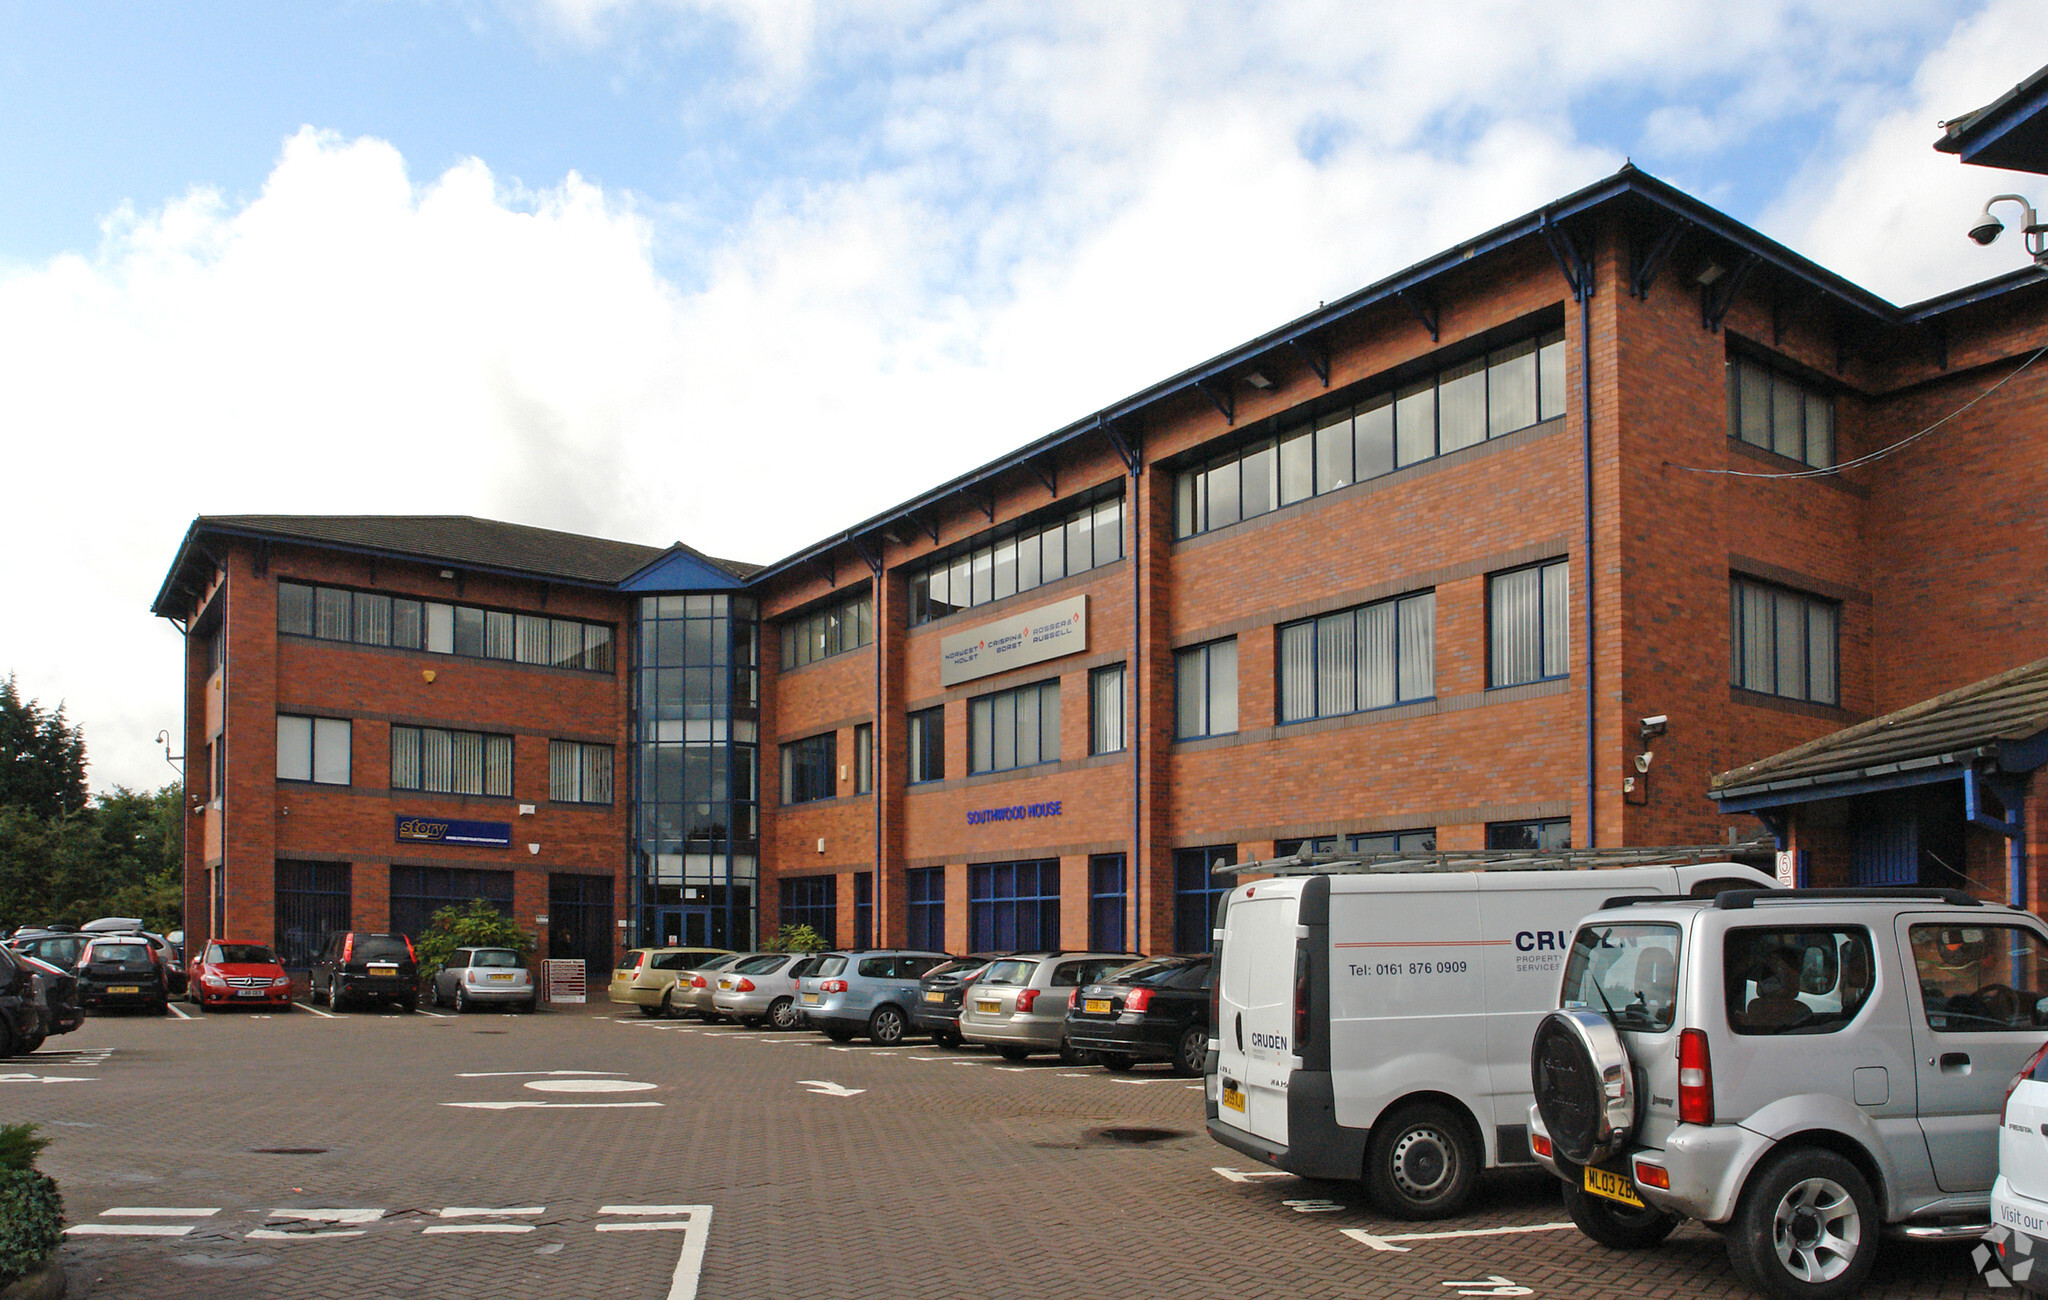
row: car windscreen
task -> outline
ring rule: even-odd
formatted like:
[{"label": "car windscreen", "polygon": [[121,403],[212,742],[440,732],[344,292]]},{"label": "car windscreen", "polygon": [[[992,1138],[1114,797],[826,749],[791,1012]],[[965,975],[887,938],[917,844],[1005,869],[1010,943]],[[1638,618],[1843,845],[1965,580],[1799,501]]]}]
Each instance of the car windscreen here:
[{"label": "car windscreen", "polygon": [[212,946],[209,959],[216,962],[231,964],[276,964],[276,959],[270,948],[261,945],[239,944],[218,944]]},{"label": "car windscreen", "polygon": [[806,975],[817,977],[829,977],[838,975],[845,970],[848,960],[845,955],[833,954],[820,958],[817,963]]},{"label": "car windscreen", "polygon": [[726,954],[706,959],[694,969],[701,971],[716,971],[723,970],[740,960],[742,954]]},{"label": "car windscreen", "polygon": [[149,960],[149,951],[146,945],[138,944],[98,944],[91,947],[90,958],[91,964],[122,963],[145,961]]},{"label": "car windscreen", "polygon": [[1190,963],[1185,959],[1163,958],[1137,962],[1105,976],[1105,982],[1150,986],[1161,986],[1174,975],[1186,969]]},{"label": "car windscreen", "polygon": [[623,955],[615,969],[622,970],[631,970],[637,968],[647,954],[642,950],[630,950]]},{"label": "car windscreen", "polygon": [[359,935],[353,950],[352,961],[406,961],[411,955],[403,938],[387,935],[377,935],[365,936]]},{"label": "car windscreen", "polygon": [[509,968],[524,965],[516,951],[506,949],[484,949],[473,952],[470,965],[474,967],[490,967]]},{"label": "car windscreen", "polygon": [[732,965],[732,973],[749,975],[774,971],[791,958],[786,954],[773,953],[753,955]]},{"label": "car windscreen", "polygon": [[1021,985],[1029,983],[1040,964],[1036,959],[1015,960],[1007,959],[992,963],[979,982],[988,984]]},{"label": "car windscreen", "polygon": [[982,969],[988,963],[986,958],[961,958],[951,960],[933,968],[925,973],[923,979],[933,979],[957,976]]},{"label": "car windscreen", "polygon": [[1576,934],[1566,963],[1561,992],[1561,1007],[1589,1009],[1607,1015],[1617,1029],[1656,1032],[1668,1030],[1673,1023],[1678,980],[1679,926],[1664,923],[1584,924]]}]

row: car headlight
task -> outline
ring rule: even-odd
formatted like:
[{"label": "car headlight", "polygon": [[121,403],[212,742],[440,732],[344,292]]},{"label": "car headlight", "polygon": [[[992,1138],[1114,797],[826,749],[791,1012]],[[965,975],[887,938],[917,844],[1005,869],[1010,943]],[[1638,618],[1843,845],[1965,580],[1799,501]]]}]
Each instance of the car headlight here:
[{"label": "car headlight", "polygon": [[288,976],[280,976],[272,980],[272,987],[289,987],[291,982]]},{"label": "car headlight", "polygon": [[212,989],[224,989],[228,987],[225,979],[216,974],[208,973],[202,977],[201,984]]}]

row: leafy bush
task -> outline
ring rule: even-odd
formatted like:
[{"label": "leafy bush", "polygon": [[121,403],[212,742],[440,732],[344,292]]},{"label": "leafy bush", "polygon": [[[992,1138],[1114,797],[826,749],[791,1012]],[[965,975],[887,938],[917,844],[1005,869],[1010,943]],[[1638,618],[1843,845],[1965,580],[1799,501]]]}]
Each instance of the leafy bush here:
[{"label": "leafy bush", "polygon": [[826,946],[823,939],[811,926],[784,924],[775,934],[762,943],[763,951],[778,952],[815,953],[823,950]]},{"label": "leafy bush", "polygon": [[534,946],[531,936],[491,903],[476,898],[465,908],[452,905],[441,909],[433,915],[426,930],[416,941],[416,956],[422,979],[441,969],[456,948],[486,946],[513,949],[524,959],[531,956]]},{"label": "leafy bush", "polygon": [[35,1157],[49,1144],[50,1139],[37,1136],[37,1125],[24,1122],[0,1126],[0,1171],[30,1170],[34,1168]]}]

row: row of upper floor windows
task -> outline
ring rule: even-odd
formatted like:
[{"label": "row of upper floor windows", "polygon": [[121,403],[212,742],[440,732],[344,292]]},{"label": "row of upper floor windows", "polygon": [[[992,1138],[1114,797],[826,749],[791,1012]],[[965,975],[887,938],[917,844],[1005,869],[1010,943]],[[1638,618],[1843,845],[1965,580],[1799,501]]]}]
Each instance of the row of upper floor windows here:
[{"label": "row of upper floor windows", "polygon": [[[394,724],[390,726],[390,789],[432,793],[478,795],[507,798],[513,795],[513,736],[501,734]],[[339,786],[352,785],[353,720],[340,718],[279,714],[276,719],[276,779]],[[549,740],[550,801],[610,805],[614,800],[614,751],[611,746],[564,740]]]},{"label": "row of upper floor windows", "polygon": [[431,601],[339,587],[284,581],[278,582],[277,625],[278,633],[326,640],[608,673],[615,669],[614,637],[612,625]]}]

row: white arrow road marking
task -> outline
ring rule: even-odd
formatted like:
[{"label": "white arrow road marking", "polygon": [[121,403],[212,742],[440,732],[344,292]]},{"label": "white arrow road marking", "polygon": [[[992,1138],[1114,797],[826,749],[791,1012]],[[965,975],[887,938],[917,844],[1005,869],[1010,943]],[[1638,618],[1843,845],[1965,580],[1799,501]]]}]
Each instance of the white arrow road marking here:
[{"label": "white arrow road marking", "polygon": [[1412,1248],[1388,1244],[1393,1242],[1453,1239],[1564,1230],[1576,1226],[1569,1222],[1423,1233],[1396,1234],[1377,1236],[1358,1229],[1341,1229],[1344,1235],[1380,1251],[1405,1252]]},{"label": "white arrow road marking", "polygon": [[572,1079],[535,1079],[526,1081],[523,1086],[529,1089],[550,1092],[577,1093],[608,1093],[652,1090],[658,1086],[652,1083],[614,1078],[576,1078]]},{"label": "white arrow road marking", "polygon": [[800,1080],[799,1085],[804,1086],[814,1094],[838,1097],[849,1097],[861,1094],[865,1089],[849,1089],[835,1082],[815,1080]]},{"label": "white arrow road marking", "polygon": [[602,1076],[624,1074],[622,1071],[568,1070],[530,1070],[526,1071],[508,1071],[460,1073],[455,1077],[464,1078],[553,1076]]},{"label": "white arrow road marking", "polygon": [[[357,1224],[375,1222],[384,1216],[382,1208],[284,1209],[274,1209],[269,1212],[269,1219],[319,1223]],[[248,1239],[271,1240],[326,1239],[362,1236],[364,1232],[360,1229],[309,1231],[256,1228],[247,1234]]]},{"label": "white arrow road marking", "polygon": [[31,1073],[11,1073],[9,1074],[0,1074],[0,1083],[56,1083],[97,1081],[89,1077],[61,1076],[41,1076]]},{"label": "white arrow road marking", "polygon": [[1226,1167],[1212,1167],[1212,1171],[1233,1182],[1247,1183],[1256,1178],[1276,1178],[1293,1176],[1284,1171],[1270,1171],[1266,1170],[1242,1171]]},{"label": "white arrow road marking", "polygon": [[536,1108],[576,1109],[639,1108],[662,1108],[664,1103],[653,1101],[598,1103],[551,1102],[541,1101],[486,1101],[482,1102],[445,1102],[439,1104],[450,1107],[489,1110],[529,1109]]},{"label": "white arrow road marking", "polygon": [[124,1216],[129,1217],[209,1217],[219,1212],[220,1207],[113,1207],[100,1212],[100,1217]]},{"label": "white arrow road marking", "polygon": [[628,1231],[681,1231],[685,1234],[683,1247],[673,1274],[666,1300],[695,1300],[714,1208],[708,1205],[608,1205],[600,1208],[600,1214],[628,1216],[654,1216],[681,1215],[680,1219],[651,1219],[641,1222],[597,1223],[594,1227],[597,1232]]},{"label": "white arrow road marking", "polygon": [[88,1223],[65,1228],[65,1235],[149,1236],[168,1237],[179,1237],[192,1233],[194,1225],[128,1224],[110,1224]]},{"label": "white arrow road marking", "polygon": [[1439,1284],[1446,1287],[1459,1288],[1457,1294],[1463,1296],[1486,1296],[1515,1297],[1532,1295],[1534,1289],[1519,1285],[1500,1275],[1491,1275],[1487,1278],[1468,1281],[1447,1281]]}]

